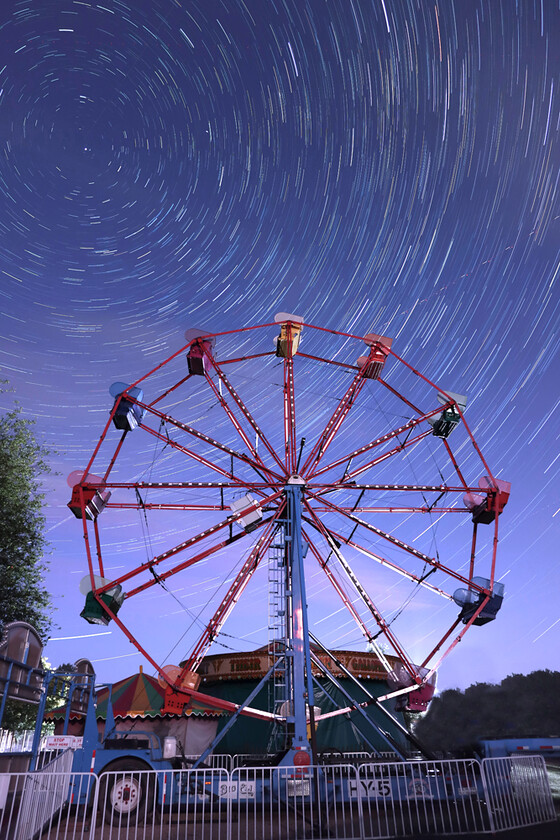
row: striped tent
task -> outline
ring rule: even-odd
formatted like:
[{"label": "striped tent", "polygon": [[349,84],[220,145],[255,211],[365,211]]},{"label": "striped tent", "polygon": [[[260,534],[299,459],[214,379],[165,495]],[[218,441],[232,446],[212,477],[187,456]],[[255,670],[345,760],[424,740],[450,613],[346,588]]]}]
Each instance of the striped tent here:
[{"label": "striped tent", "polygon": [[[161,740],[168,735],[177,737],[187,755],[200,755],[213,742],[220,718],[228,713],[192,699],[180,715],[167,715],[162,712],[165,690],[156,679],[145,674],[141,671],[125,678],[108,687],[100,688],[97,693],[96,715],[98,732],[101,739],[106,735],[105,731],[110,690],[113,709],[114,725],[110,734],[134,731],[151,732]],[[63,707],[46,713],[45,719],[54,721],[56,734],[62,734],[66,709]],[[83,735],[84,719],[82,715],[73,712],[69,717],[68,734]]]},{"label": "striped tent", "polygon": [[[111,695],[114,717],[157,717],[162,716],[162,709],[164,702],[165,689],[160,685],[157,679],[140,672],[121,680],[113,685]],[[192,699],[182,714],[189,716],[193,715],[200,716],[221,716],[227,713],[196,700]],[[109,687],[104,687],[97,692],[97,704],[96,717],[106,719],[109,694]]]},{"label": "striped tent", "polygon": [[[109,695],[111,696],[114,718],[155,718],[163,716],[162,708],[164,704],[165,689],[161,686],[156,678],[146,675],[141,669],[140,672],[124,678],[110,686],[104,686],[97,691],[97,699],[96,716],[98,720],[106,720]],[[185,708],[182,716],[213,717],[219,717],[228,713],[205,704],[197,700],[192,699]],[[65,716],[65,706],[45,713],[45,720],[59,720]],[[70,718],[79,718],[80,714],[72,712]]]}]

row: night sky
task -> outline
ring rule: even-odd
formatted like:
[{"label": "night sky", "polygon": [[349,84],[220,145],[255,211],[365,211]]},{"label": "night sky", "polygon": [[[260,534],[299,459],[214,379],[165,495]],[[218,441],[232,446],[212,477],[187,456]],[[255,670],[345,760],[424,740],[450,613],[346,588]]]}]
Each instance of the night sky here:
[{"label": "night sky", "polygon": [[[117,629],[97,630],[78,617],[84,602],[77,585],[87,569],[80,524],[68,510],[67,474],[85,466],[109,415],[111,382],[136,380],[183,346],[185,329],[201,326],[216,332],[272,322],[279,311],[296,313],[312,324],[360,336],[373,331],[393,338],[393,350],[441,387],[469,397],[465,416],[495,476],[512,482],[512,496],[500,522],[497,576],[507,588],[497,621],[472,629],[439,671],[440,689],[502,679],[507,674],[559,667],[559,340],[560,5],[554,0],[146,0],[97,4],[79,0],[5,0],[0,15],[0,186],[4,203],[0,221],[1,364],[14,392],[1,394],[3,408],[18,400],[53,454],[53,474],[45,483],[51,571],[47,580],[57,611],[47,654],[53,664],[88,656],[103,681],[135,671],[143,661]],[[150,629],[169,650],[179,638],[184,580],[173,597],[163,592],[149,614]],[[250,649],[266,641],[266,632],[246,634],[250,606],[242,604],[218,651]],[[334,615],[321,624],[324,642],[364,650],[363,641]],[[144,540],[141,524],[123,520],[108,537],[109,548]],[[330,383],[318,382],[299,398],[332,411]],[[197,584],[209,590],[231,569],[226,563],[206,567]],[[246,389],[257,405],[268,396],[251,382]],[[417,619],[422,635],[431,620],[428,607]],[[330,337],[325,336],[322,356],[336,351]]]}]

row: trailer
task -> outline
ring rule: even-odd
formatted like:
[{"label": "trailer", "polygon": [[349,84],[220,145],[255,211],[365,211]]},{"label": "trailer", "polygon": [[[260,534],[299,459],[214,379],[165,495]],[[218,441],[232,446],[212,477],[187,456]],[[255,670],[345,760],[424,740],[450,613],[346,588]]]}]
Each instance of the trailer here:
[{"label": "trailer", "polygon": [[499,739],[483,739],[478,742],[474,752],[478,755],[485,758],[530,755],[541,755],[545,758],[560,758],[560,737],[522,737]]}]

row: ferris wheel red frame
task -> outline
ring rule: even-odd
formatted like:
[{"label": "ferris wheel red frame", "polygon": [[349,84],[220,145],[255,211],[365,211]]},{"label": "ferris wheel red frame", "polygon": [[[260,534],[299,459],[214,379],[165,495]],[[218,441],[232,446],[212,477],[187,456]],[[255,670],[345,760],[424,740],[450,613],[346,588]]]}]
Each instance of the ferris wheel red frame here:
[{"label": "ferris wheel red frame", "polygon": [[[190,696],[207,697],[199,692],[196,670],[269,550],[286,509],[285,485],[296,480],[302,486],[303,537],[309,552],[370,645],[387,664],[393,688],[385,697],[418,698],[421,709],[433,691],[433,674],[471,626],[493,620],[501,605],[504,587],[495,581],[499,517],[509,497],[509,483],[494,477],[464,418],[465,397],[443,390],[394,352],[391,339],[374,333],[358,336],[305,323],[301,317],[280,313],[275,322],[216,333],[193,329],[186,344],[131,385],[116,382],[112,389],[114,406],[87,466],[69,478],[73,491],[69,507],[82,521],[89,573],[88,598],[93,611],[81,613],[94,624],[113,620],[169,686],[168,711],[180,709]],[[130,631],[119,614],[122,604],[228,547],[243,541],[249,546],[247,556],[209,622],[181,666],[163,666]],[[421,661],[416,663],[342,552],[342,546],[355,550],[390,571],[462,608]],[[163,510],[222,515],[216,522],[111,579],[106,578],[99,515],[109,509]],[[462,515],[472,520],[472,535],[466,573],[419,549],[375,523],[380,515],[415,514]],[[114,471],[129,432],[139,429],[214,479],[209,481],[115,481]],[[299,363],[315,364],[349,378],[343,394],[321,425],[307,454],[298,435],[296,368]],[[224,369],[256,360],[282,365],[282,431],[276,442],[246,403]],[[362,477],[435,436],[455,477],[454,482],[410,483],[363,481]],[[392,396],[409,414],[405,421],[354,447],[339,444],[347,419],[357,412],[363,393],[373,386]],[[193,379],[202,381],[231,431],[242,444],[241,450],[174,416],[164,403],[179,396]],[[460,424],[484,473],[476,485],[468,481],[447,437]],[[217,356],[216,341],[251,338],[275,330],[276,349]],[[424,386],[432,403],[421,408],[386,377],[388,361]],[[349,352],[362,352],[356,363],[343,358],[339,350],[330,357],[306,352],[299,346],[304,331],[320,338],[322,346],[338,340]],[[147,502],[141,494],[149,490],[157,493],[211,491],[220,497],[212,504],[176,501]],[[189,371],[165,382],[149,402],[142,394],[158,374],[179,363],[186,353]],[[491,551],[482,578],[477,570],[478,525],[492,525]],[[388,493],[398,496],[436,494],[433,502],[382,505],[375,498]],[[420,562],[427,571],[419,572],[371,547],[370,537],[403,557]],[[453,592],[428,580],[435,572],[459,588]],[[134,491],[136,500],[117,500],[118,491]],[[245,494],[233,504],[225,504],[224,493]],[[116,444],[109,443],[114,425],[122,432]],[[215,706],[232,710],[234,704],[212,698]],[[192,444],[170,437],[169,430],[187,437]],[[248,710],[257,717],[272,717],[267,712]],[[374,503],[360,503],[365,494],[375,497]],[[234,470],[234,465],[251,472],[251,478]],[[101,457],[101,448],[109,446],[110,455]],[[230,460],[229,468],[219,461],[226,455]],[[336,502],[336,493],[347,494],[343,501]],[[381,636],[389,655],[376,639]]]}]

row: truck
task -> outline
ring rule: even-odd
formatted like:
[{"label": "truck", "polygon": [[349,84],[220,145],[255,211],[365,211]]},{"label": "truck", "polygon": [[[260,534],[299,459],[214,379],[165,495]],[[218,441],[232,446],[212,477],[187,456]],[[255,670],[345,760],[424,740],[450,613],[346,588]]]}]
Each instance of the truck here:
[{"label": "truck", "polygon": [[[98,779],[97,808],[106,824],[113,825],[143,821],[156,808],[198,808],[199,813],[250,802],[282,801],[290,803],[313,796],[324,801],[331,795],[312,793],[312,778],[325,775],[320,768],[275,766],[274,757],[269,755],[259,774],[248,768],[228,774],[232,758],[224,756],[226,767],[198,765],[197,757],[186,756],[179,740],[173,735],[159,736],[154,733],[135,728],[124,732],[116,730],[110,694],[103,729],[99,731],[96,713],[96,686],[94,669],[87,659],[78,660],[75,670],[43,670],[36,659],[31,664],[19,651],[15,660],[4,650],[0,655],[1,713],[8,698],[34,703],[37,709],[36,722],[31,750],[17,768],[4,762],[4,787],[0,786],[0,815],[17,809],[21,837],[30,837],[62,807],[88,809],[92,805]],[[58,734],[44,735],[44,720],[48,707],[54,705],[62,718]],[[33,637],[33,628],[18,625],[17,632]],[[76,720],[80,721],[80,734],[76,734]]]},{"label": "truck", "polygon": [[[0,646],[0,728],[8,699],[36,706],[36,720],[31,749],[29,753],[3,754],[0,769],[4,774],[40,771],[103,775],[107,774],[103,789],[112,817],[143,807],[148,786],[139,783],[137,774],[143,771],[170,771],[187,766],[188,762],[174,736],[160,738],[152,732],[116,732],[112,706],[109,701],[104,731],[99,734],[96,713],[96,688],[94,668],[87,659],[78,660],[73,671],[45,669],[41,661],[42,643],[35,629],[25,622],[12,622],[5,626]],[[64,713],[62,731],[58,734],[43,736],[45,712],[48,706],[60,706]],[[76,801],[87,799],[93,789],[91,785],[82,785]],[[81,735],[71,734],[71,719],[76,719],[81,719]],[[4,807],[8,794],[5,784],[0,790],[0,810]]]}]

